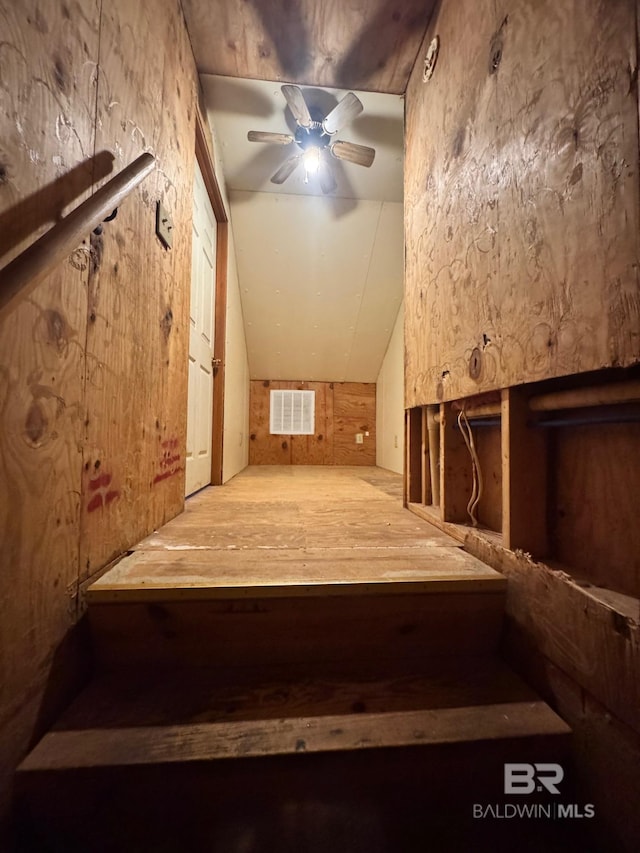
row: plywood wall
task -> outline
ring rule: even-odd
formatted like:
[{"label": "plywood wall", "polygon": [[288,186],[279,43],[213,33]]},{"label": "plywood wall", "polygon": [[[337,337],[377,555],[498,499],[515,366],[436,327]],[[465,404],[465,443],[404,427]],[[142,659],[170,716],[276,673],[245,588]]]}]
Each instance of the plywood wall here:
[{"label": "plywood wall", "polygon": [[640,481],[640,423],[620,423],[596,426],[575,426],[554,430],[551,437],[550,460],[552,502],[550,509],[551,536],[554,555],[564,564],[574,567],[577,573],[594,584],[612,589],[640,599],[640,528],[636,522]]},{"label": "plywood wall", "polygon": [[[249,462],[253,465],[268,464],[293,465],[376,465],[376,387],[374,383],[341,383],[253,380],[250,384],[250,437]],[[315,434],[308,436],[270,435],[269,430],[269,413],[270,391],[280,389],[315,390]],[[356,434],[369,432],[360,445],[356,443]]]},{"label": "plywood wall", "polygon": [[[0,790],[7,791],[11,768],[51,718],[69,686],[56,667],[73,676],[76,651],[82,656],[83,644],[74,646],[78,582],[181,509],[183,497],[182,451],[186,416],[186,358],[191,226],[190,200],[193,162],[196,72],[178,0],[100,3],[96,0],[53,0],[49,3],[0,1],[1,56],[0,91],[0,267],[104,181],[146,150],[156,155],[158,168],[122,205],[115,220],[99,235],[90,235],[0,326],[0,745]],[[155,203],[161,198],[174,218],[174,248],[168,253],[154,237]]]},{"label": "plywood wall", "polygon": [[[407,90],[405,186],[406,212],[406,394],[408,407],[454,399],[493,389],[610,366],[628,365],[640,359],[640,292],[638,284],[638,120],[635,0],[540,0],[480,0],[476,3],[443,2],[434,16]],[[421,58],[435,35],[440,39],[439,57],[432,79],[423,83]]]}]

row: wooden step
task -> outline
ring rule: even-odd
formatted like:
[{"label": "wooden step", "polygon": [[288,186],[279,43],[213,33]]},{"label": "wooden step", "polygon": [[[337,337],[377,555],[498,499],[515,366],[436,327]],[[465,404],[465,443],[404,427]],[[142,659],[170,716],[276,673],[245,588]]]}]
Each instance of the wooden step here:
[{"label": "wooden step", "polygon": [[376,665],[391,668],[441,655],[485,654],[496,649],[503,619],[503,592],[469,593],[399,593],[395,589],[388,595],[330,595],[307,597],[262,597],[256,589],[251,597],[186,600],[163,597],[156,603],[151,595],[145,603],[116,602],[90,605],[89,614],[98,659],[104,666],[137,665],[248,667],[305,664],[310,667],[348,660],[365,667]]},{"label": "wooden step", "polygon": [[[204,849],[234,853],[249,849],[318,852],[333,849],[390,853],[423,850],[427,838],[434,849],[497,849],[480,843],[480,827],[471,818],[470,803],[501,796],[504,761],[551,761],[566,764],[569,729],[533,692],[496,659],[433,660],[430,673],[385,679],[337,677],[317,679],[284,672],[279,680],[259,682],[256,674],[237,673],[233,684],[218,671],[120,671],[97,678],[25,760],[17,772],[20,812],[37,849],[111,851],[126,849]],[[55,837],[58,847],[36,846]]]},{"label": "wooden step", "polygon": [[252,721],[50,732],[20,766],[21,772],[163,764],[283,755],[442,744],[567,735],[568,729],[543,701],[536,701],[378,714],[358,714]]},{"label": "wooden step", "polygon": [[297,663],[310,665],[341,660],[393,662],[422,659],[444,654],[485,654],[494,650],[500,634],[506,579],[457,547],[444,546],[423,550],[416,548],[378,549],[350,549],[290,551],[267,549],[263,552],[177,551],[136,551],[89,588],[87,598],[98,659],[107,667],[123,664],[183,666],[274,666]]},{"label": "wooden step", "polygon": [[246,672],[232,684],[233,673],[193,672],[187,681],[183,672],[139,672],[127,670],[97,679],[82,695],[23,763],[20,771],[46,770],[214,760],[228,758],[340,751],[504,739],[566,735],[569,728],[514,675],[497,660],[478,658],[452,661],[445,659],[434,662],[428,675],[388,679],[318,678],[291,676],[262,682]]}]

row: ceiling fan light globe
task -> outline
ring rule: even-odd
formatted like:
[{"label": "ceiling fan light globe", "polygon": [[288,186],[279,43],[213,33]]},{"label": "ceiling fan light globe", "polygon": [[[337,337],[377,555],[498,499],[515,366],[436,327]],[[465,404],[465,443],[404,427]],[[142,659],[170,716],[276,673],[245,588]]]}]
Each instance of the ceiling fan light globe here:
[{"label": "ceiling fan light globe", "polygon": [[305,150],[303,160],[306,173],[309,175],[317,173],[320,165],[320,149],[314,146],[311,146]]}]

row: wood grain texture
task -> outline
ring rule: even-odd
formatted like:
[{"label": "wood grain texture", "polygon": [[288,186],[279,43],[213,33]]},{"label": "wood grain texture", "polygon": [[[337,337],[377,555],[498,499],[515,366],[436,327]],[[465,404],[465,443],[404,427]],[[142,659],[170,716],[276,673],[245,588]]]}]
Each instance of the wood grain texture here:
[{"label": "wood grain texture", "polygon": [[[56,653],[77,617],[74,589],[77,580],[81,482],[81,449],[84,415],[82,384],[87,313],[87,244],[45,278],[31,296],[0,321],[0,793],[0,825],[7,803],[12,770],[32,739],[48,725],[71,679],[59,679],[59,689],[48,683],[54,668]],[[92,182],[94,165],[106,172],[112,164],[94,161],[95,66],[98,54],[98,3],[71,1],[64,17],[61,4],[0,2],[0,126],[0,253],[3,265],[49,228],[61,214],[85,199]]]},{"label": "wood grain texture", "polygon": [[569,566],[592,583],[640,598],[640,530],[637,523],[638,496],[640,492],[640,424],[617,424],[555,429],[552,434],[551,467],[553,474],[551,517],[553,553],[556,559]]},{"label": "wood grain texture", "polygon": [[[335,465],[375,465],[376,457],[376,385],[372,383],[333,383],[333,406],[334,418],[333,441],[334,448],[333,461]],[[363,444],[356,444],[355,438],[359,433],[364,435]]]},{"label": "wood grain texture", "polygon": [[512,624],[506,629],[503,646],[510,663],[571,726],[573,763],[582,781],[582,790],[589,801],[594,803],[598,819],[597,826],[592,827],[596,843],[603,849],[618,846],[620,850],[633,849],[640,834],[640,816],[635,795],[630,793],[640,790],[640,735],[611,715],[607,709],[548,659],[534,649]]},{"label": "wood grain texture", "polygon": [[309,753],[451,743],[551,735],[568,735],[569,729],[544,702],[537,701],[478,705],[471,708],[452,708],[371,714],[332,715],[263,721],[191,724],[187,726],[166,726],[123,728],[93,732],[53,731],[22,765],[21,771],[87,768],[230,759],[294,754],[301,751]]},{"label": "wood grain texture", "polygon": [[155,168],[155,161],[152,155],[145,153],[131,163],[99,189],[65,216],[10,263],[2,269],[3,276],[0,291],[0,315],[10,313],[14,305],[26,300],[48,274],[57,267],[75,250],[87,233],[94,231],[115,211],[137,185],[143,181]]},{"label": "wood grain texture", "polygon": [[364,5],[356,0],[318,5],[309,0],[303,0],[293,7],[284,0],[254,0],[241,4],[232,4],[223,0],[186,0],[185,11],[199,71],[203,73],[268,80],[291,81],[317,86],[358,89],[403,94],[407,81],[435,1],[406,0],[403,4],[393,0],[373,0]]},{"label": "wood grain texture", "polygon": [[349,672],[339,668],[331,674],[312,677],[302,669],[283,670],[266,675],[259,670],[203,670],[189,680],[178,670],[136,671],[133,679],[129,669],[97,675],[56,724],[56,731],[123,727],[275,719],[345,714],[359,711],[376,714],[424,709],[457,708],[486,704],[535,701],[537,695],[497,658],[476,656],[457,658],[447,657],[432,659],[426,671],[420,675],[410,672],[394,677]]},{"label": "wood grain texture", "polygon": [[[127,163],[145,149],[157,155],[158,169],[152,179],[124,204],[112,226],[94,241],[97,260],[91,269],[86,388],[87,420],[82,519],[81,567],[85,576],[127,548],[131,543],[181,510],[183,504],[188,316],[196,82],[186,31],[173,25],[181,16],[176,0],[164,0],[164,13],[149,4],[112,4],[102,12],[102,70],[98,92],[98,146],[113,149],[117,162]],[[154,235],[156,201],[161,200],[173,219],[174,248],[165,250]],[[142,55],[136,33],[146,32],[151,44],[172,46]]]},{"label": "wood grain texture", "polygon": [[[123,666],[202,667],[278,667],[304,664],[310,671],[347,663],[368,670],[381,666],[391,674],[411,663],[415,668],[435,655],[489,654],[496,649],[501,629],[504,595],[503,591],[420,593],[313,596],[289,598],[262,597],[258,588],[253,596],[240,595],[235,599],[200,601],[179,600],[144,603],[113,602],[92,604],[89,612],[98,663],[107,668]],[[459,621],[465,624],[465,632],[457,630]]]},{"label": "wood grain texture", "polygon": [[549,468],[546,431],[528,425],[529,409],[526,396],[519,387],[502,391],[502,478],[504,486],[502,501],[502,530],[505,548],[520,549],[538,558],[549,556],[549,536],[547,518],[547,503]]},{"label": "wood grain texture", "polygon": [[[80,614],[77,598],[78,581],[182,508],[180,476],[152,481],[174,467],[166,461],[177,454],[186,418],[186,320],[190,257],[190,205],[196,72],[178,2],[126,4],[72,1],[0,3],[0,116],[0,264],[4,264],[144,150],[153,152],[160,168],[121,206],[116,219],[85,239],[0,326],[0,526],[2,542],[0,613],[0,702],[2,797],[12,768],[83,675],[82,649],[89,650],[87,637],[73,627]],[[171,253],[163,253],[153,236],[156,198],[163,198],[174,216],[176,238]],[[141,48],[141,31],[158,47],[146,55]]]},{"label": "wood grain texture", "polygon": [[[374,383],[340,383],[270,380],[252,380],[250,384],[250,465],[268,464],[319,465],[375,465],[375,439],[376,387]],[[272,435],[269,431],[270,391],[281,390],[310,390],[315,392],[315,433],[308,436]],[[355,434],[369,432],[369,436],[364,436],[363,444],[355,444]]]},{"label": "wood grain texture", "polygon": [[[290,436],[272,435],[269,431],[270,419],[270,394],[271,386],[268,380],[251,380],[250,385],[249,422],[250,441],[249,450],[249,465],[284,465],[291,464],[291,445]],[[293,383],[279,382],[272,387],[284,390],[295,387]],[[317,417],[322,418],[322,414],[318,410]]]},{"label": "wood grain texture", "polygon": [[483,483],[483,492],[477,508],[479,524],[499,533],[502,532],[502,488],[503,480],[501,446],[501,430],[499,426],[493,427],[474,426],[473,420],[470,423],[481,468]]},{"label": "wood grain texture", "polygon": [[424,474],[422,461],[423,453],[423,414],[421,408],[416,407],[406,411],[406,467],[407,473],[406,480],[407,502],[421,502],[423,497],[424,479]]},{"label": "wood grain texture", "polygon": [[479,591],[486,589],[505,589],[504,580],[492,570],[467,555],[455,545],[447,548],[435,535],[422,549],[395,547],[386,548],[383,558],[377,548],[311,548],[273,551],[270,555],[243,550],[229,557],[214,550],[183,550],[177,553],[155,550],[140,550],[127,557],[91,586],[87,593],[88,602],[184,600],[226,599],[251,596],[258,589],[263,597],[375,594],[391,595],[408,592]]},{"label": "wood grain texture", "polygon": [[471,519],[467,509],[472,492],[472,461],[461,431],[458,426],[458,413],[448,404],[440,404],[440,485],[442,517],[443,521],[470,523]]},{"label": "wood grain texture", "polygon": [[[625,0],[607,5],[601,0],[531,3],[485,1],[468,10],[449,2],[441,5],[426,37],[439,33],[442,47],[435,73],[426,85],[416,65],[407,93],[407,135],[405,175],[407,267],[405,336],[407,343],[406,399],[409,406],[468,396],[475,393],[541,379],[637,362],[640,357],[638,263],[638,108],[634,80],[636,66],[635,3]],[[447,48],[463,42],[464,52]]]},{"label": "wood grain texture", "polygon": [[467,532],[464,547],[482,560],[505,574],[508,580],[506,607],[508,619],[524,639],[617,717],[636,731],[640,733],[640,612],[637,599],[621,596],[618,601],[586,583],[580,585],[565,572],[533,561],[522,553],[515,554],[474,532]]},{"label": "wood grain texture", "polygon": [[[490,650],[499,630],[504,579],[461,550],[454,540],[407,512],[400,503],[400,476],[382,469],[357,467],[258,466],[248,468],[222,488],[209,488],[187,501],[187,511],[139,544],[131,555],[97,580],[87,592],[99,655],[110,665],[134,660],[166,664],[232,666],[299,664],[316,665],[324,662],[389,660],[395,666],[404,660],[420,661],[436,654]],[[457,630],[462,620],[466,631]]]}]

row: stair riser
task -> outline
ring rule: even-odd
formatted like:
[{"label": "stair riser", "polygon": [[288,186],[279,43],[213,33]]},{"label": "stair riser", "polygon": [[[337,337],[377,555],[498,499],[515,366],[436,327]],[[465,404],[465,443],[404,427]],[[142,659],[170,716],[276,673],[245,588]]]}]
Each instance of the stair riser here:
[{"label": "stair riser", "polygon": [[488,654],[496,649],[502,623],[503,592],[416,595],[358,596],[247,599],[214,601],[92,604],[89,609],[98,661],[105,666],[140,665],[195,667],[201,666],[244,667],[331,662],[392,665],[443,655]]}]

